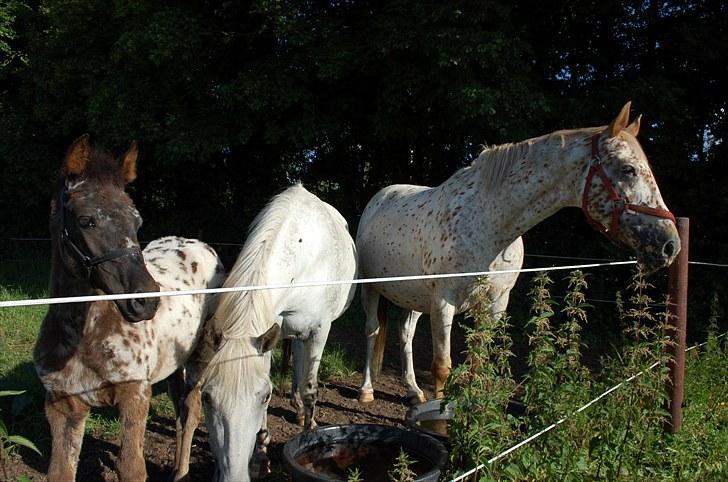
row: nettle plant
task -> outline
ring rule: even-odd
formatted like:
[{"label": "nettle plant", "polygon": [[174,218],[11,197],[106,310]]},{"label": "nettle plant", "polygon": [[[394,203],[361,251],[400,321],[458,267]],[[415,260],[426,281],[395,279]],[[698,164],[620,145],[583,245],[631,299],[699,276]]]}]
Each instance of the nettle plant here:
[{"label": "nettle plant", "polygon": [[509,359],[512,355],[511,348],[512,342],[508,333],[509,319],[505,314],[494,316],[491,311],[491,303],[486,294],[488,287],[488,278],[481,278],[475,291],[472,306],[466,315],[473,321],[462,324],[466,334],[466,356],[464,362],[453,369],[445,385],[445,398],[443,402],[452,404],[454,416],[449,422],[448,431],[451,442],[450,458],[451,476],[456,476],[458,472],[478,464],[516,438],[519,424],[507,411],[508,402],[515,392],[516,384],[511,374]]},{"label": "nettle plant", "polygon": [[[483,281],[470,314],[473,319],[472,327],[466,327],[467,356],[464,363],[454,369],[446,387],[447,400],[454,405],[454,418],[449,427],[452,475],[482,463],[517,441],[564,417],[565,421],[555,429],[494,464],[487,465],[478,473],[478,480],[583,480],[587,479],[626,480],[651,475],[644,462],[650,451],[658,450],[665,415],[665,387],[670,339],[666,330],[667,310],[655,316],[649,292],[654,287],[647,282],[642,271],[638,269],[632,278],[627,302],[618,303],[617,315],[623,329],[623,347],[621,356],[605,362],[601,373],[592,375],[582,362],[583,344],[580,331],[587,322],[586,277],[581,271],[573,271],[566,279],[567,291],[560,306],[551,295],[552,281],[545,272],[534,277],[530,293],[532,317],[525,323],[529,333],[528,369],[521,389],[517,391],[508,362],[512,355],[507,316],[492,317],[485,294],[488,281]],[[613,384],[641,371],[645,373],[587,410],[577,413],[576,409]],[[526,416],[518,420],[507,413],[508,400],[518,392],[527,406]],[[653,369],[644,371],[656,361],[661,363]]]}]

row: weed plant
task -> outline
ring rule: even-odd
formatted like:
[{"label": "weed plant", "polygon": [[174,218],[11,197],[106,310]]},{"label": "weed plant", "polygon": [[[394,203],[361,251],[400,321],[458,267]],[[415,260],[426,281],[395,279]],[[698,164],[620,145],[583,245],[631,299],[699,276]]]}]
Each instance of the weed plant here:
[{"label": "weed plant", "polygon": [[[528,371],[521,392],[527,408],[526,416],[520,421],[506,414],[505,405],[516,387],[506,363],[511,355],[506,317],[495,318],[490,314],[488,301],[478,294],[470,315],[474,317],[473,328],[466,328],[468,354],[463,364],[453,370],[446,386],[446,393],[454,408],[455,415],[450,427],[452,476],[479,464],[486,464],[471,480],[581,481],[586,480],[728,480],[728,402],[728,371],[725,341],[721,344],[714,333],[720,316],[717,300],[713,304],[708,341],[704,354],[693,353],[688,359],[686,398],[687,403],[682,432],[675,435],[665,433],[668,369],[670,341],[668,310],[657,313],[650,292],[654,289],[639,268],[634,274],[625,296],[619,294],[617,314],[622,330],[622,350],[618,356],[603,361],[600,373],[591,374],[583,364],[581,332],[591,307],[586,301],[587,282],[583,273],[576,271],[567,276],[568,291],[560,308],[551,295],[552,281],[544,272],[536,276],[529,293],[532,305],[531,316],[526,325],[529,331]],[[563,418],[554,429],[497,462],[488,465],[486,460],[512,444]],[[575,412],[578,408],[613,385],[636,374],[640,375],[583,411]]]},{"label": "weed plant", "polygon": [[445,384],[445,403],[452,403],[454,415],[448,426],[448,431],[453,442],[450,454],[450,466],[457,468],[467,468],[479,463],[517,437],[518,425],[505,409],[517,386],[511,374],[509,360],[512,355],[510,338],[508,334],[508,317],[504,314],[497,316],[492,313],[490,300],[487,296],[488,280],[484,278],[478,281],[478,288],[474,293],[472,305],[467,314],[472,320],[472,326],[464,324],[466,347],[467,351],[464,362],[453,369]]},{"label": "weed plant", "polygon": [[[40,455],[42,454],[33,442],[25,437],[15,434],[10,433],[8,426],[4,420],[0,417],[0,476],[2,476],[2,480],[8,480],[6,468],[6,459],[10,456],[20,447],[25,447]],[[0,397],[15,397],[23,394],[25,391],[4,390],[0,390]]]},{"label": "weed plant", "polygon": [[411,467],[414,462],[407,453],[401,447],[393,468],[388,474],[388,478],[390,482],[415,482],[417,475],[411,468]]}]

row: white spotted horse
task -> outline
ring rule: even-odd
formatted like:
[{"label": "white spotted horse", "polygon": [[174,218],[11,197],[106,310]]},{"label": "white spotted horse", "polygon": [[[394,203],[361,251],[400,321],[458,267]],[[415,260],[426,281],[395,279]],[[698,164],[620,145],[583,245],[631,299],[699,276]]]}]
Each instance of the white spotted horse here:
[{"label": "white spotted horse", "polygon": [[[121,420],[121,445],[116,466],[120,482],[137,482],[147,479],[142,448],[152,384],[170,377],[170,389],[180,389],[183,365],[195,347],[214,300],[202,294],[170,297],[135,298],[113,301],[93,301],[51,305],[43,321],[33,354],[36,370],[46,391],[45,409],[52,437],[52,448],[47,478],[50,482],[75,480],[85,423],[90,407],[117,406]],[[135,142],[119,160],[103,150],[90,145],[87,134],[72,143],[64,159],[57,193],[51,203],[50,226],[52,245],[50,297],[151,292],[216,287],[222,283],[224,272],[216,252],[202,242],[173,237],[164,238],[150,243],[142,254],[136,235],[142,221],[124,187],[136,178],[137,148]],[[172,393],[176,408],[184,393]]]},{"label": "white spotted horse", "polygon": [[[520,237],[533,226],[565,207],[581,207],[588,222],[615,244],[630,249],[649,270],[669,265],[679,252],[680,244],[673,215],[667,210],[647,159],[637,139],[641,118],[629,123],[629,102],[608,126],[563,130],[525,141],[486,148],[471,165],[459,170],[438,187],[394,185],[382,189],[370,200],[360,220],[356,241],[362,278],[480,271],[521,267],[523,249]],[[436,397],[441,397],[445,380],[451,368],[450,335],[453,316],[467,309],[475,281],[472,277],[370,284],[362,286],[362,303],[366,316],[367,355],[360,401],[367,402],[374,398],[372,382],[382,364],[386,318],[377,314],[380,301],[386,299],[409,312],[400,330],[403,365],[403,380],[413,401],[424,400],[423,393],[416,384],[412,363],[412,339],[417,319],[421,313],[429,313],[432,333],[432,372]],[[494,280],[488,295],[493,301],[495,313],[504,309],[516,275],[503,276]]]}]

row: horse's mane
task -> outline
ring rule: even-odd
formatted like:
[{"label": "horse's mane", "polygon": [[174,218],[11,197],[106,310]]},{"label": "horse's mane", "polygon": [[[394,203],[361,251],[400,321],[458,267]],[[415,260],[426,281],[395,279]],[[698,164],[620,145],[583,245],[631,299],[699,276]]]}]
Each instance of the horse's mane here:
[{"label": "horse's mane", "polygon": [[531,154],[533,145],[538,143],[557,141],[563,148],[566,138],[576,134],[592,134],[605,127],[587,128],[556,131],[545,135],[518,142],[485,147],[473,162],[471,167],[480,170],[485,189],[489,191],[498,187],[511,171],[514,166],[520,160],[527,160]]},{"label": "horse's mane", "polygon": [[[210,322],[211,332],[221,336],[221,343],[202,375],[202,380],[214,379],[225,388],[221,393],[220,403],[229,404],[232,409],[236,397],[248,395],[252,387],[248,382],[254,376],[263,376],[268,368],[253,343],[254,339],[265,332],[274,322],[270,298],[268,290],[254,290],[224,293],[220,296],[218,308]],[[266,264],[273,242],[286,218],[295,197],[306,190],[299,184],[274,197],[256,217],[250,227],[248,237],[232,270],[224,284],[225,288],[239,286],[254,286],[266,284]],[[258,360],[254,363],[241,363],[245,359]]]},{"label": "horse's mane", "polygon": [[519,143],[508,143],[484,148],[474,162],[471,167],[478,169],[481,173],[484,184],[483,185],[486,191],[490,191],[498,187],[506,177],[517,160],[522,159],[528,155],[530,144],[527,140]]}]

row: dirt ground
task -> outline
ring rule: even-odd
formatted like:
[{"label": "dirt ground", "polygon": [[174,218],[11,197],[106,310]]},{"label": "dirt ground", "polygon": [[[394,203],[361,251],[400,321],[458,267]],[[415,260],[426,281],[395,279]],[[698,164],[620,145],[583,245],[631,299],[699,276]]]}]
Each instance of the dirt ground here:
[{"label": "dirt ground", "polygon": [[[404,426],[404,417],[408,407],[404,398],[405,392],[394,370],[389,369],[376,381],[376,401],[362,406],[357,400],[361,374],[356,374],[351,379],[331,381],[320,387],[317,419],[319,425],[351,423],[375,423],[399,426]],[[174,420],[165,418],[156,418],[148,422],[144,448],[149,481],[165,481],[171,473],[174,455]],[[267,482],[290,481],[281,462],[283,444],[302,430],[295,423],[295,414],[287,399],[275,395],[271,401],[269,411],[269,427],[272,437],[269,453],[272,465],[272,474],[263,479]],[[105,440],[86,435],[84,439],[77,480],[84,482],[113,482],[117,480],[114,470],[114,462],[118,452],[118,439]],[[214,471],[214,460],[209,449],[205,427],[201,425],[197,432],[193,443],[190,473],[192,481],[209,481]],[[13,481],[17,475],[24,475],[35,481],[45,480],[48,459],[24,452],[22,456],[13,457],[7,468],[8,481]],[[419,372],[420,387],[431,395],[429,373]]]}]

